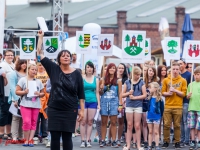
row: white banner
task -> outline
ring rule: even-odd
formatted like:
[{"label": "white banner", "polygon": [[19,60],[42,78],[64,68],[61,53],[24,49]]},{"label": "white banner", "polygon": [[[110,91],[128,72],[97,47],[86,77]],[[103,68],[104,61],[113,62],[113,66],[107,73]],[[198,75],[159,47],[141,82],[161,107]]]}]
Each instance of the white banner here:
[{"label": "white banner", "polygon": [[76,31],[76,52],[79,53],[83,54],[87,54],[91,53],[92,46],[91,41],[91,35],[92,34],[81,31]]},{"label": "white banner", "polygon": [[101,34],[99,35],[98,36],[98,46],[97,55],[100,56],[112,56],[113,51],[114,35],[115,34]]},{"label": "white banner", "polygon": [[34,36],[23,36],[21,37],[20,38],[20,59],[35,59],[36,57],[36,37]]},{"label": "white banner", "polygon": [[124,63],[144,63],[145,55],[145,47],[146,31],[137,31],[127,30],[123,30],[122,39],[122,57],[121,61]]},{"label": "white banner", "polygon": [[200,41],[194,40],[187,40],[184,45],[184,49],[183,58],[185,58],[185,61],[188,63],[199,63],[200,61]]},{"label": "white banner", "polygon": [[4,31],[5,17],[5,0],[0,0],[0,53],[3,54],[3,50],[4,40]]},{"label": "white banner", "polygon": [[59,52],[59,37],[57,36],[54,36],[50,37],[43,37],[43,41],[44,55],[49,58],[52,59],[58,58],[57,57],[57,56]]},{"label": "white banner", "polygon": [[165,51],[164,49],[165,52],[164,53],[164,59],[171,60],[179,60],[180,58],[180,37],[165,37],[164,42]]}]

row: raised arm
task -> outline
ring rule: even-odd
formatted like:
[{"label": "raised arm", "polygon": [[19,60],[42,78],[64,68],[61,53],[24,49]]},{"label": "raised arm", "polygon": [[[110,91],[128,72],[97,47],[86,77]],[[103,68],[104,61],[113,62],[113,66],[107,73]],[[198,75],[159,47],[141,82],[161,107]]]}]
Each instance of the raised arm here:
[{"label": "raised arm", "polygon": [[40,56],[41,61],[44,57],[44,54],[42,48],[43,40],[44,32],[40,30],[38,33],[38,37],[37,50],[37,56]]}]

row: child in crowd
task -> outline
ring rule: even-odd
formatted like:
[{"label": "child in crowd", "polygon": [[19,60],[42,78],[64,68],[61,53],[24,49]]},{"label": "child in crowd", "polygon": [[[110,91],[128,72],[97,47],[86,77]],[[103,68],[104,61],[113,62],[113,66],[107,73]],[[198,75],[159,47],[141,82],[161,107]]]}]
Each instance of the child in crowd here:
[{"label": "child in crowd", "polygon": [[125,98],[126,96],[126,109],[127,129],[127,136],[126,143],[127,141],[127,146],[125,146],[123,150],[129,150],[131,145],[132,131],[133,127],[133,123],[134,121],[134,126],[136,133],[137,146],[138,150],[142,150],[143,149],[141,146],[141,120],[143,111],[142,110],[142,105],[143,99],[145,99],[147,95],[144,81],[140,78],[142,72],[140,68],[136,66],[132,70],[132,82],[129,80],[125,81],[122,97]]},{"label": "child in crowd", "polygon": [[[192,150],[196,148],[195,135],[195,129],[199,130],[198,131],[198,139],[200,139],[200,95],[200,66],[198,66],[194,71],[194,79],[196,80],[188,85],[187,94],[187,98],[189,99],[188,118],[187,117],[188,123],[188,128],[190,128],[191,139],[190,148],[188,149]],[[197,144],[197,147],[199,150],[200,146],[200,140]]]},{"label": "child in crowd", "polygon": [[152,145],[153,133],[154,131],[155,141],[156,147],[155,148],[156,150],[160,150],[159,145],[159,127],[160,123],[164,108],[164,104],[161,98],[162,94],[161,91],[160,86],[157,82],[153,82],[149,84],[150,97],[149,96],[150,101],[149,102],[149,106],[147,114],[147,121],[149,132],[148,138],[148,142],[149,146],[148,146],[147,150],[151,150],[152,149]]},{"label": "child in crowd", "polygon": [[[23,122],[23,128],[24,138],[25,140],[23,146],[26,146],[33,147],[33,138],[35,133],[39,111],[41,107],[40,98],[44,96],[44,94],[43,85],[41,81],[37,79],[35,79],[35,76],[37,72],[37,66],[33,64],[30,64],[28,68],[28,76],[26,77],[22,77],[19,81],[16,87],[16,93],[17,95],[23,97],[21,98],[20,109],[21,113]],[[35,96],[28,97],[29,90],[29,86],[33,86],[28,84],[29,81],[35,82],[37,91],[33,92]]]}]

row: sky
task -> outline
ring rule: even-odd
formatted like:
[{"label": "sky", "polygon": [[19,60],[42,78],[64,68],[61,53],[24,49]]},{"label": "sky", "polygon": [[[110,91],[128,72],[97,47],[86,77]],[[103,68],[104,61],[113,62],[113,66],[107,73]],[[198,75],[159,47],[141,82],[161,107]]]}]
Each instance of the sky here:
[{"label": "sky", "polygon": [[[28,4],[28,0],[6,0],[6,5],[23,5]],[[71,0],[71,2],[78,2],[87,1],[89,0]]]}]

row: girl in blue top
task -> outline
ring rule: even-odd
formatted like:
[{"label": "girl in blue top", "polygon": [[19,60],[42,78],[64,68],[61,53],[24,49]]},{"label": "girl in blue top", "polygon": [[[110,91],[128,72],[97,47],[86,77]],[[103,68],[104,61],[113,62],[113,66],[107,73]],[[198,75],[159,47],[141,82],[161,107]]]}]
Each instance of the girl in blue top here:
[{"label": "girl in blue top", "polygon": [[[92,147],[90,141],[91,138],[93,120],[97,110],[97,108],[100,109],[100,105],[99,86],[99,81],[94,75],[94,64],[90,61],[86,63],[85,68],[85,76],[83,76],[84,85],[85,101],[85,106],[84,117],[82,121],[80,126],[81,138],[82,141],[80,147],[84,148],[85,147]],[[86,129],[87,126],[87,131]]]},{"label": "girl in blue top", "polygon": [[149,84],[150,97],[149,106],[147,114],[147,121],[149,132],[148,138],[148,142],[149,146],[148,146],[147,150],[151,150],[152,148],[153,131],[154,131],[154,135],[156,146],[155,150],[160,150],[159,145],[159,130],[160,120],[163,113],[164,106],[162,100],[162,95],[161,91],[160,86],[157,82],[153,82]]}]

